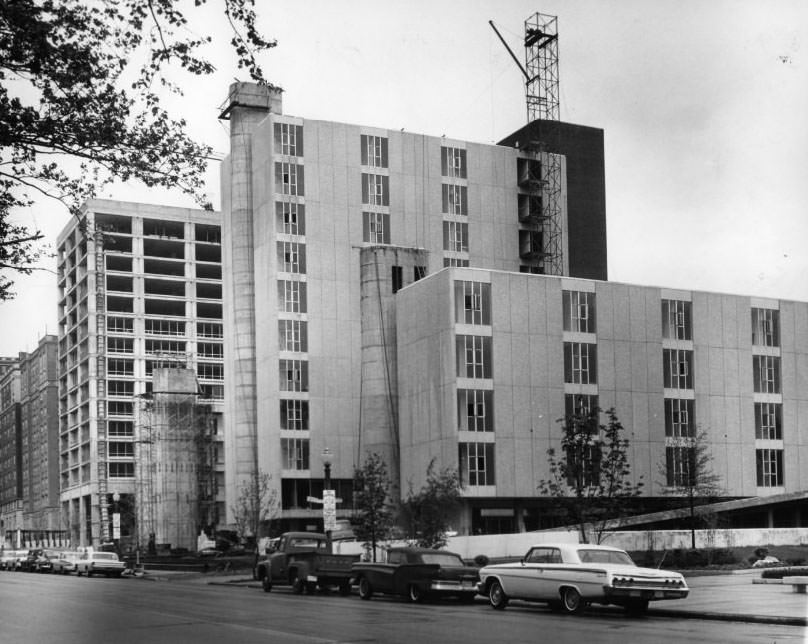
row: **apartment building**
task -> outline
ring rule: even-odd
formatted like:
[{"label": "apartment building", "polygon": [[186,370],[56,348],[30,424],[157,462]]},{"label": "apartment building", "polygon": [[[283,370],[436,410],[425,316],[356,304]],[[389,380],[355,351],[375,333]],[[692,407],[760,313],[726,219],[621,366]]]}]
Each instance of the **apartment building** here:
[{"label": "apartment building", "polygon": [[[152,419],[153,373],[159,369],[194,370],[198,389],[184,393],[211,407],[216,437],[224,399],[221,232],[219,213],[198,210],[93,199],[85,205],[82,220],[71,222],[58,237],[59,335],[58,355],[59,391],[59,477],[62,517],[74,544],[89,545],[112,540],[111,507],[134,509],[133,499],[144,481],[136,476],[136,464]],[[135,518],[122,511],[121,539],[131,538]],[[223,484],[222,465],[218,466],[218,482]],[[155,535],[158,540],[168,542],[169,536]]]},{"label": "apartment building", "polygon": [[3,358],[0,368],[0,528],[4,543],[13,538],[13,533],[24,528],[23,508],[22,429],[22,414],[20,392],[20,373],[19,362],[15,359]]},{"label": "apartment building", "polygon": [[[417,480],[432,459],[459,469],[467,503],[460,530],[466,532],[507,532],[551,526],[554,500],[538,497],[539,482],[550,477],[546,449],[561,449],[561,419],[578,409],[615,408],[629,438],[632,475],[643,482],[645,507],[665,507],[671,500],[664,492],[681,480],[688,451],[698,430],[706,433],[714,470],[727,497],[782,497],[808,489],[808,303],[711,293],[663,289],[589,280],[459,268],[439,272],[398,292],[396,301],[401,480]],[[798,525],[805,520],[804,508],[781,518],[780,527]]]}]

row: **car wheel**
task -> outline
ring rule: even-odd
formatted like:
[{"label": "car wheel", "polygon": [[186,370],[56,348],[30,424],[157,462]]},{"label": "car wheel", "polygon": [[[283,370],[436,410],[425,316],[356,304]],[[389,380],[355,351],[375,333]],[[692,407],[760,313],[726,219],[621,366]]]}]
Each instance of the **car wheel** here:
[{"label": "car wheel", "polygon": [[415,584],[410,584],[408,591],[408,595],[411,602],[421,602],[424,597],[424,593],[420,587]]},{"label": "car wheel", "polygon": [[633,600],[627,603],[624,607],[626,614],[632,616],[641,616],[647,613],[649,602],[648,600],[638,599],[640,600]]},{"label": "car wheel", "polygon": [[267,593],[271,592],[272,588],[272,583],[268,575],[265,575],[262,580],[262,586],[263,590]]},{"label": "car wheel", "polygon": [[344,582],[339,585],[338,590],[338,591],[341,596],[345,596],[349,595],[351,591],[351,587],[350,582]]},{"label": "car wheel", "polygon": [[305,584],[301,578],[297,576],[295,576],[292,581],[291,585],[293,594],[301,595],[303,592]]},{"label": "car wheel", "polygon": [[488,594],[491,606],[495,609],[500,610],[504,609],[507,606],[509,599],[498,580],[494,580],[490,585]]},{"label": "car wheel", "polygon": [[362,577],[359,581],[358,588],[359,597],[364,600],[368,600],[372,597],[373,591],[372,587],[370,583],[366,577]]},{"label": "car wheel", "polygon": [[312,595],[316,593],[317,589],[317,584],[314,582],[306,582],[305,586],[305,590],[307,595]]},{"label": "car wheel", "polygon": [[576,614],[581,612],[585,605],[583,598],[575,588],[570,587],[566,587],[561,590],[561,601],[563,611],[570,614]]}]

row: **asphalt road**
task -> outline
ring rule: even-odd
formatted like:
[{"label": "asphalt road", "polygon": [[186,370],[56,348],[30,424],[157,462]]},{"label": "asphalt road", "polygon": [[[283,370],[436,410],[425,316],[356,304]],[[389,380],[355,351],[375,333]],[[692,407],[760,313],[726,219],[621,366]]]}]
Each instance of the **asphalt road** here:
[{"label": "asphalt road", "polygon": [[632,643],[685,642],[779,643],[804,642],[805,628],[650,617],[631,619],[619,613],[591,612],[581,616],[555,615],[542,606],[513,602],[504,612],[494,611],[481,599],[472,606],[450,601],[414,605],[398,599],[379,597],[368,601],[336,595],[296,596],[281,588],[267,595],[256,588],[190,585],[134,579],[113,579],[0,572],[0,644],[252,644],[371,643],[397,644],[465,644],[483,642],[578,644],[582,642]]}]

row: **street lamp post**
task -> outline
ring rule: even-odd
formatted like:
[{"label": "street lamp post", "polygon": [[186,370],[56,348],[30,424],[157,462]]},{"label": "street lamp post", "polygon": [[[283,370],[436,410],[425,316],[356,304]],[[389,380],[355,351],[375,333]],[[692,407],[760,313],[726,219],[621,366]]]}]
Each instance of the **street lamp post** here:
[{"label": "street lamp post", "polygon": [[120,513],[119,503],[121,498],[119,492],[114,492],[112,498],[113,502],[112,529],[113,527],[112,534],[116,553],[120,556],[120,547],[119,545],[121,532]]},{"label": "street lamp post", "polygon": [[332,533],[336,510],[335,495],[331,487],[331,467],[334,457],[327,446],[322,452],[321,457],[324,469],[323,510],[324,529],[326,536],[326,547],[329,553],[332,549]]}]

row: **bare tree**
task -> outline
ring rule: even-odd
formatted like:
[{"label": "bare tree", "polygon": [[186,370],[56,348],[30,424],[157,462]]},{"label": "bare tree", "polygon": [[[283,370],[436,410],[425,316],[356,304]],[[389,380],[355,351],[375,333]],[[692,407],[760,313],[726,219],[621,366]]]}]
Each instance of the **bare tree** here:
[{"label": "bare tree", "polygon": [[272,474],[259,470],[255,470],[252,475],[239,486],[239,492],[236,504],[232,510],[239,538],[244,540],[248,537],[253,537],[255,541],[255,562],[257,563],[259,556],[259,538],[263,529],[268,529],[270,523],[278,514],[280,505],[277,496],[277,490],[271,486]]},{"label": "bare tree", "polygon": [[407,498],[400,505],[400,521],[411,541],[419,547],[439,549],[447,544],[447,533],[452,519],[459,509],[462,501],[460,480],[457,471],[451,468],[445,468],[439,471],[435,471],[435,459],[433,459],[427,469],[427,481],[416,494],[411,485]]},{"label": "bare tree", "polygon": [[376,562],[376,546],[379,541],[383,541],[389,538],[393,524],[393,512],[389,495],[390,481],[387,471],[387,465],[379,453],[367,454],[363,467],[354,469],[354,504],[355,512],[350,521],[357,539],[365,542],[366,547],[370,547],[372,554],[372,560]]}]

